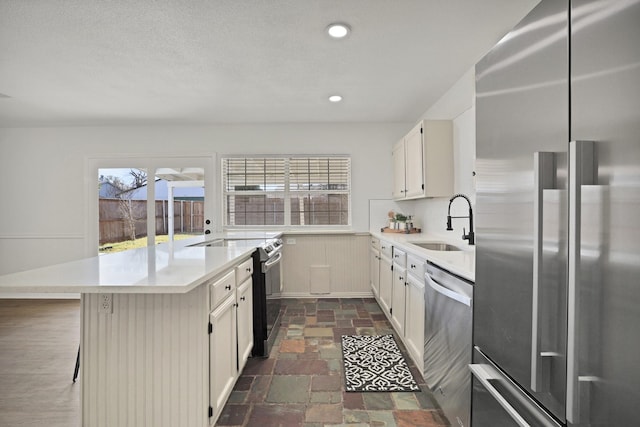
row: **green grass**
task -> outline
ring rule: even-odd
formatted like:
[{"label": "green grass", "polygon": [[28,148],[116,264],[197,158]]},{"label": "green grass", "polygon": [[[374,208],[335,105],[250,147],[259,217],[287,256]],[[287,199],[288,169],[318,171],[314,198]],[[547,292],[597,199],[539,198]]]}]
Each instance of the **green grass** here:
[{"label": "green grass", "polygon": [[[99,246],[99,253],[112,253],[124,251],[132,249],[141,248],[147,246],[147,236],[133,240],[129,240],[121,242],[109,243]],[[174,234],[174,240],[180,240],[190,238],[196,236],[191,234]],[[155,240],[156,244],[168,242],[168,235],[157,235]]]}]

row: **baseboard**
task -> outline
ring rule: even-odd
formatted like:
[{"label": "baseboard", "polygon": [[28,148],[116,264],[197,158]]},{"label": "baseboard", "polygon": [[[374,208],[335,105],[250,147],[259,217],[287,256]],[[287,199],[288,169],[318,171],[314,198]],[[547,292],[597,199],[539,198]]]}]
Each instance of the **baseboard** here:
[{"label": "baseboard", "polygon": [[335,292],[319,294],[315,294],[299,292],[283,292],[281,295],[282,298],[288,299],[292,299],[325,298],[373,298],[373,292]]}]

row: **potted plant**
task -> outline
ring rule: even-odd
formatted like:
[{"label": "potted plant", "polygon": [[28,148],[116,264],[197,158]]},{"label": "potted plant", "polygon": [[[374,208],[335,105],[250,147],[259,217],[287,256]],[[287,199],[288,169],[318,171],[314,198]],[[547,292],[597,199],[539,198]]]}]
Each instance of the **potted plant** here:
[{"label": "potted plant", "polygon": [[395,214],[393,211],[389,211],[388,214],[388,224],[389,224],[388,228],[390,229],[394,229],[395,221]]},{"label": "potted plant", "polygon": [[405,229],[406,224],[407,216],[401,213],[397,213],[395,216],[396,225],[396,229],[400,229],[401,230]]}]

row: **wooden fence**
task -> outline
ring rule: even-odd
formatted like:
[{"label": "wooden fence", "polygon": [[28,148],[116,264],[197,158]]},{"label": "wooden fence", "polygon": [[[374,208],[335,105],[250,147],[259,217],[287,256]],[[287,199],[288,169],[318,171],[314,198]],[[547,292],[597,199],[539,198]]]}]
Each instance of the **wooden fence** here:
[{"label": "wooden fence", "polygon": [[[131,226],[135,227],[135,238],[147,236],[147,201],[141,200],[99,199],[99,218],[100,244],[119,242],[131,239]],[[200,234],[204,229],[204,201],[174,201],[174,233]],[[155,201],[155,229],[156,235],[168,235],[168,201]]]}]

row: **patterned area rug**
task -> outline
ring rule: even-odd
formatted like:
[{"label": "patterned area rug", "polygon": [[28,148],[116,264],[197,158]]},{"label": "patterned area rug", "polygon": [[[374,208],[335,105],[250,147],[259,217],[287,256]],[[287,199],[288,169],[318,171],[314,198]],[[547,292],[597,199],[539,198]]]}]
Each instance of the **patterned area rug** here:
[{"label": "patterned area rug", "polygon": [[386,392],[415,391],[421,391],[418,386],[392,335],[366,336],[342,335],[342,346],[346,387],[346,392],[382,391]]}]

